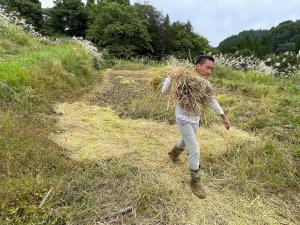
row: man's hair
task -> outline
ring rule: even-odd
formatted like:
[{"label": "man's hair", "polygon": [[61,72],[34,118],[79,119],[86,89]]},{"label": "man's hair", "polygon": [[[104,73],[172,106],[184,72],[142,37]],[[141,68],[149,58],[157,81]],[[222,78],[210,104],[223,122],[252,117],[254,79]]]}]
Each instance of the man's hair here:
[{"label": "man's hair", "polygon": [[213,57],[208,55],[202,55],[198,56],[196,60],[195,65],[199,64],[203,64],[206,60],[209,60],[213,62],[215,61]]}]

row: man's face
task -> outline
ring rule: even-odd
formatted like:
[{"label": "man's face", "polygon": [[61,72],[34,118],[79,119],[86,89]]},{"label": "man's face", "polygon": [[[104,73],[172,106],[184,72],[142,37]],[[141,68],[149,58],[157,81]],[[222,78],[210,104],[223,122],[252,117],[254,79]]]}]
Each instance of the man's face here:
[{"label": "man's face", "polygon": [[202,64],[197,64],[196,67],[196,71],[198,74],[202,76],[206,79],[208,79],[210,76],[212,72],[214,62],[210,60],[206,59],[204,63]]}]

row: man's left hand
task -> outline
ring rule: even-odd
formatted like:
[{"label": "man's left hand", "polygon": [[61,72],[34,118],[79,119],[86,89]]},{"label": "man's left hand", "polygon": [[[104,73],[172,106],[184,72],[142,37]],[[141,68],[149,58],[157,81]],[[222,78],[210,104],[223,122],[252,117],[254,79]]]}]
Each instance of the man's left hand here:
[{"label": "man's left hand", "polygon": [[231,125],[230,121],[226,115],[222,115],[223,121],[223,123],[226,129],[229,130],[231,126]]}]

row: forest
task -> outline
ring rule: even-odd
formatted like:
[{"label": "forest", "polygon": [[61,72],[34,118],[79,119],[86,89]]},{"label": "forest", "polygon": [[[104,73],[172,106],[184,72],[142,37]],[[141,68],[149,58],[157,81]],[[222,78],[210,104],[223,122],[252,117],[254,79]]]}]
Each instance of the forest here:
[{"label": "forest", "polygon": [[258,57],[263,58],[271,54],[281,54],[287,52],[292,52],[297,53],[300,49],[300,20],[295,21],[287,21],[283,22],[276,26],[268,30],[257,30],[241,31],[238,35],[234,35],[224,40],[219,44],[218,49],[223,53],[234,53],[238,50],[241,55],[254,55]]}]

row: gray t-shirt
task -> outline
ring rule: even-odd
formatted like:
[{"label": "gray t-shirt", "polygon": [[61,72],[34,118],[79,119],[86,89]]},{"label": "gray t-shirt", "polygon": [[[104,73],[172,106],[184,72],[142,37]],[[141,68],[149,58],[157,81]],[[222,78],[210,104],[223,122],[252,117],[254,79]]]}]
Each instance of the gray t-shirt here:
[{"label": "gray t-shirt", "polygon": [[[191,115],[188,113],[182,108],[177,103],[175,112],[176,118],[192,123],[199,123],[200,119],[200,112],[195,115]],[[212,97],[212,101],[210,103],[211,106],[218,115],[223,115],[224,113],[223,109],[221,107],[217,101],[214,97]],[[169,90],[171,86],[172,80],[169,76],[164,80],[161,92],[163,93],[167,93]]]}]

